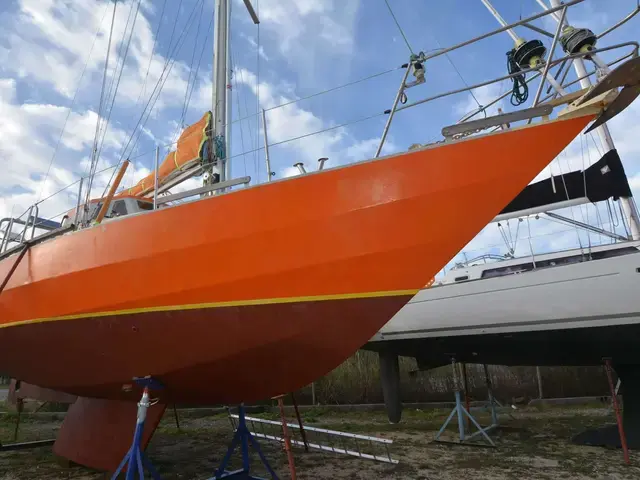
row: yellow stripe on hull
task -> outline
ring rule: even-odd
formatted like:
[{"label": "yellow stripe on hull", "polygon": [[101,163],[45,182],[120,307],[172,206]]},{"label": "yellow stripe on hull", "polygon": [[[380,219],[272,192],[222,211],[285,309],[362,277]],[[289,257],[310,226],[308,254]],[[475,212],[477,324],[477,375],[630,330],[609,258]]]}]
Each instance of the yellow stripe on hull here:
[{"label": "yellow stripe on hull", "polygon": [[196,304],[150,307],[98,312],[92,312],[54,317],[32,319],[15,322],[0,324],[0,328],[4,328],[28,324],[80,319],[85,318],[93,318],[111,316],[130,315],[154,312],[164,312],[236,307],[275,304],[281,304],[338,300],[374,298],[414,295],[420,290],[409,289],[405,290],[388,291],[310,296],[276,298],[204,303]]}]

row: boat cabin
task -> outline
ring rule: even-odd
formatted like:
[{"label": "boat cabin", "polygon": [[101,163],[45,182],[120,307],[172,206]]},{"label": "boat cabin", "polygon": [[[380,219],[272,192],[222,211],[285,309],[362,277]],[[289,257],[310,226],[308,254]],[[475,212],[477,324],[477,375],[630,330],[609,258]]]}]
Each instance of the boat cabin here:
[{"label": "boat cabin", "polygon": [[519,258],[506,258],[493,255],[486,255],[458,264],[446,273],[435,285],[447,285],[475,280],[479,280],[529,272],[543,269],[563,266],[588,261],[592,261],[635,253],[640,250],[640,242],[621,242],[613,244],[591,247],[590,251],[586,249],[575,249]]},{"label": "boat cabin", "polygon": [[[105,216],[105,220],[124,216],[136,213],[153,210],[153,200],[136,196],[121,196],[112,199],[110,207]],[[88,218],[92,220],[97,216],[103,204],[105,198],[91,200],[89,204],[89,209]],[[65,227],[73,223],[76,217],[76,209],[74,208],[63,217],[62,226]],[[84,205],[79,208],[83,209]]]}]

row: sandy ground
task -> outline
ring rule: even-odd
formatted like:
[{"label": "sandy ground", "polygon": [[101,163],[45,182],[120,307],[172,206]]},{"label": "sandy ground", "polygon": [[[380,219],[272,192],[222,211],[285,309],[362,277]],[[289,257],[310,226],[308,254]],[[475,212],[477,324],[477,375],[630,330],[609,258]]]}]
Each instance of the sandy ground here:
[{"label": "sandy ground", "polygon": [[[402,479],[475,479],[482,480],[519,479],[640,479],[640,453],[631,452],[632,466],[624,465],[621,451],[571,445],[569,439],[586,427],[600,426],[615,420],[605,408],[588,408],[572,408],[520,409],[509,415],[501,415],[502,428],[493,435],[497,449],[433,443],[434,436],[449,412],[443,410],[407,411],[400,425],[390,425],[383,414],[370,412],[335,414],[319,409],[305,413],[305,423],[310,426],[322,427],[392,439],[391,455],[400,461],[397,466],[330,453],[314,451],[306,454],[302,448],[293,449],[299,479],[362,479],[379,478]],[[177,430],[172,413],[167,413],[148,450],[149,455],[164,479],[210,479],[232,435],[228,417],[181,418],[181,428]],[[61,467],[47,446],[32,450],[0,453],[0,479],[102,479],[106,476],[77,466]],[[19,439],[24,441],[53,437],[61,422],[48,416],[44,419],[24,418],[21,424]],[[280,478],[289,478],[285,453],[278,443],[260,440],[262,446]],[[0,413],[0,440],[7,443],[13,434],[14,416]],[[457,426],[453,423],[445,435],[452,440],[456,434]],[[255,473],[267,477],[266,473],[254,459]],[[478,417],[484,425],[488,423],[489,416],[481,413]],[[233,466],[239,466],[239,459],[235,457]],[[272,420],[273,415],[261,415]],[[326,442],[326,438],[314,438]]]}]

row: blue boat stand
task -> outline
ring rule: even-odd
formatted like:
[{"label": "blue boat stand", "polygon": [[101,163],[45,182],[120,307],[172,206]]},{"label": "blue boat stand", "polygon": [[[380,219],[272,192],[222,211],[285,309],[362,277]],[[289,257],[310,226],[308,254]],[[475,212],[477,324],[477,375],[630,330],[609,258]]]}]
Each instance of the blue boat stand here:
[{"label": "blue boat stand", "polygon": [[[278,477],[266,458],[263,453],[258,443],[247,427],[245,417],[245,413],[244,404],[238,405],[238,425],[231,443],[220,465],[211,480],[226,479],[239,479],[262,480],[261,477],[257,477],[250,475],[249,443],[257,454],[273,480],[278,480]],[[232,455],[239,444],[241,448],[242,464],[242,469],[231,471],[225,471],[228,465]]]},{"label": "blue boat stand", "polygon": [[[499,426],[496,411],[496,401],[493,395],[490,379],[486,365],[484,367],[488,391],[489,406],[491,410],[492,424],[486,427],[482,427],[478,422],[464,406],[461,398],[460,385],[457,373],[456,363],[455,359],[452,359],[453,377],[455,392],[455,406],[435,437],[435,442],[448,443],[456,443],[479,446],[482,444],[473,443],[469,441],[481,436],[487,443],[489,447],[497,447],[488,434]],[[452,420],[457,415],[457,420],[459,432],[459,438],[458,442],[451,442],[440,440],[441,435]],[[469,435],[465,433],[464,417],[467,417],[472,423],[476,427],[477,431]]]},{"label": "blue boat stand", "polygon": [[143,393],[140,401],[138,405],[136,425],[131,447],[112,476],[110,480],[116,480],[126,465],[126,480],[133,480],[136,478],[144,479],[144,467],[149,472],[154,480],[161,480],[161,479],[154,467],[145,455],[141,448],[141,443],[147,411],[151,405],[149,395],[149,390],[157,390],[162,388],[162,384],[150,377],[134,378],[134,382],[143,388]]}]

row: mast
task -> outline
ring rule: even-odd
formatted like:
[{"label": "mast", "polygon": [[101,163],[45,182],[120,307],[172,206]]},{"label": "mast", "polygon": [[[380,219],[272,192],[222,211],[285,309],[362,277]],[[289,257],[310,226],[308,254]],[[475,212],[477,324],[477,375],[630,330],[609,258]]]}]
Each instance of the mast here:
[{"label": "mast", "polygon": [[[231,137],[232,104],[232,84],[233,66],[231,60],[230,49],[229,52],[226,56],[226,61],[225,94],[226,98],[225,103],[225,148],[226,156],[224,164],[224,172],[223,176],[224,180],[229,180],[231,176],[229,158],[231,154]],[[226,19],[226,26],[225,30],[226,36],[226,44],[228,49],[231,44],[231,2],[229,2],[227,6]]]},{"label": "mast", "polygon": [[[628,225],[632,240],[640,239],[640,219],[637,208],[633,197],[620,197],[619,201]],[[573,66],[578,78],[581,78],[580,85],[583,88],[590,88],[592,84],[588,75],[582,58],[575,58],[573,61]],[[615,149],[615,145],[612,138],[607,123],[595,129],[607,151]],[[559,7],[561,4],[561,0],[549,0],[552,7]],[[546,11],[548,8],[542,0],[537,1]],[[565,14],[565,24],[569,26],[569,22]],[[559,16],[553,15],[556,21],[560,21]]]},{"label": "mast", "polygon": [[[225,124],[227,123],[227,107],[228,99],[227,90],[228,74],[227,70],[229,53],[228,52],[228,26],[229,21],[228,12],[228,0],[215,0],[214,17],[215,24],[214,29],[213,62],[212,97],[212,127],[211,144],[212,160],[217,157],[218,162],[217,168],[213,168],[212,173],[218,173],[220,182],[226,181],[225,175],[228,152],[226,150],[227,145]],[[218,145],[224,144],[225,150],[223,158],[218,158],[220,153]],[[214,183],[213,178],[208,181]]]},{"label": "mast", "polygon": [[[215,0],[214,17],[213,71],[212,86],[212,107],[211,160],[218,159],[218,166],[212,169],[212,173],[218,173],[220,182],[227,180],[230,176],[230,165],[228,159],[230,154],[231,138],[231,76],[232,72],[229,48],[230,42],[231,20],[231,10],[229,0]],[[249,0],[243,1],[254,23],[258,24],[259,20]],[[220,153],[218,145],[224,145],[224,153],[221,158],[217,158]],[[204,183],[214,183],[213,178]]]}]

